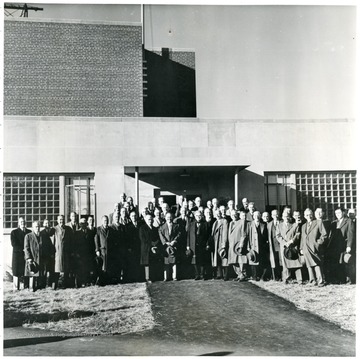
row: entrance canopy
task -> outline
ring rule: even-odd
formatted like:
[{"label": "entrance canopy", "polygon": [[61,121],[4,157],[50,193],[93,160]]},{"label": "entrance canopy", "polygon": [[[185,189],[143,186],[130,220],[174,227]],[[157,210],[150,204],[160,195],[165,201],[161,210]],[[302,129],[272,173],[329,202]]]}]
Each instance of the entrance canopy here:
[{"label": "entrance canopy", "polygon": [[184,195],[190,198],[200,195],[203,199],[213,197],[228,199],[233,198],[238,205],[238,173],[248,167],[248,165],[225,165],[223,166],[127,166],[123,169],[126,175],[135,179],[135,202],[139,205],[139,197],[143,194],[139,192],[139,182],[147,184],[140,188],[153,188],[153,196],[163,195],[164,193],[174,195]]}]

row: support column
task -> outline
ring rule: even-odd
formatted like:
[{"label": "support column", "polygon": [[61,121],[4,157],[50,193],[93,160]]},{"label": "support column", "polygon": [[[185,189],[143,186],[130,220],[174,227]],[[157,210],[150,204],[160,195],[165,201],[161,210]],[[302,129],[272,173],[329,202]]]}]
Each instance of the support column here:
[{"label": "support column", "polygon": [[[59,176],[59,214],[61,214],[65,216],[68,214],[66,213],[65,212],[65,195],[66,191],[65,184],[65,176]],[[65,217],[65,221],[67,221],[67,217]]]},{"label": "support column", "polygon": [[239,171],[238,168],[236,168],[234,178],[234,196],[235,208],[238,208],[238,199],[239,195],[238,186],[238,175]]},{"label": "support column", "polygon": [[91,195],[90,184],[91,182],[90,178],[87,178],[87,186],[86,193],[87,191],[86,197],[87,203],[86,201],[87,211],[87,216],[91,214]]},{"label": "support column", "polygon": [[134,204],[138,206],[139,209],[139,167],[135,167],[135,194],[134,198],[135,202],[136,203]]}]

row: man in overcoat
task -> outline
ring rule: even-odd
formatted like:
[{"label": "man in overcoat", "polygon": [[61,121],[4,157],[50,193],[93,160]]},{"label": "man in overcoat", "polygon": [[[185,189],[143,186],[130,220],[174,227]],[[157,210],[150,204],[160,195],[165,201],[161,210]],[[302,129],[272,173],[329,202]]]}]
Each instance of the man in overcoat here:
[{"label": "man in overcoat", "polygon": [[142,281],[144,276],[140,266],[140,239],[139,235],[140,223],[138,219],[137,213],[134,211],[130,213],[130,221],[126,228],[127,247],[126,260],[126,276],[125,281],[130,282],[135,282]]},{"label": "man in overcoat", "polygon": [[173,280],[177,280],[177,266],[176,266],[178,259],[178,243],[181,239],[181,233],[179,225],[173,223],[173,215],[169,210],[165,215],[165,223],[159,227],[159,236],[163,246],[165,255],[164,258],[164,281],[170,280],[171,271]]},{"label": "man in overcoat", "polygon": [[[120,218],[118,214],[114,213],[113,219],[113,223],[109,226],[112,230],[112,237],[108,241],[108,247],[112,249],[107,253],[107,272],[109,279],[113,283],[119,283],[127,277],[127,265],[128,243],[127,229],[128,223],[120,223]],[[124,206],[120,211],[125,211]]]},{"label": "man in overcoat", "polygon": [[277,232],[276,237],[280,245],[280,257],[283,267],[283,271],[282,275],[284,284],[289,284],[290,282],[292,271],[295,271],[296,279],[298,284],[303,284],[302,274],[301,269],[303,265],[302,264],[299,259],[289,259],[284,256],[284,251],[285,247],[291,246],[298,247],[300,243],[300,231],[301,223],[291,223],[292,219],[288,211],[284,211],[282,217],[283,221],[278,224]]},{"label": "man in overcoat", "polygon": [[52,287],[54,282],[55,260],[55,256],[54,235],[55,231],[54,228],[52,228],[48,219],[44,219],[43,224],[44,229],[39,233],[43,237],[47,236],[48,237],[50,242],[48,242],[50,246],[49,255],[45,257],[44,269],[46,273],[47,277],[47,286]]},{"label": "man in overcoat", "polygon": [[[75,250],[76,244],[76,233],[80,228],[78,221],[78,217],[76,212],[71,212],[70,215],[70,221],[65,225],[68,226],[71,230],[72,236],[73,250]],[[70,274],[69,285],[72,287],[76,286],[75,285],[75,278],[76,274],[75,273],[77,270],[76,265],[76,261],[73,253],[71,257],[70,264]]]},{"label": "man in overcoat", "polygon": [[92,231],[87,228],[87,223],[85,218],[81,218],[79,222],[80,228],[76,233],[74,249],[75,261],[75,273],[76,287],[78,288],[90,284],[91,280],[91,273],[95,269],[93,268],[94,250],[94,236]]},{"label": "man in overcoat", "polygon": [[65,288],[69,286],[70,273],[71,267],[71,261],[74,254],[73,251],[73,234],[71,228],[65,225],[64,216],[60,214],[57,218],[58,225],[54,227],[54,234],[55,260],[55,275],[53,288],[56,289],[59,285]]},{"label": "man in overcoat", "polygon": [[214,278],[219,279],[224,279],[224,274],[227,276],[228,272],[227,253],[223,254],[223,257],[221,257],[219,251],[221,242],[227,243],[227,238],[222,238],[225,236],[227,237],[228,227],[228,223],[226,219],[222,215],[221,207],[226,207],[222,206],[215,211],[215,216],[216,220],[213,225],[212,229],[211,238],[211,245],[212,249],[211,254],[213,273]]},{"label": "man in overcoat", "polygon": [[272,221],[267,224],[268,233],[269,251],[269,256],[270,264],[272,271],[272,276],[275,281],[281,279],[281,268],[282,264],[279,253],[280,249],[280,245],[277,239],[276,240],[276,235],[280,221],[279,222],[279,217],[278,210],[274,208],[271,212]]},{"label": "man in overcoat", "polygon": [[[11,235],[11,244],[13,249],[12,254],[12,261],[13,283],[13,290],[20,290],[20,282],[24,275],[25,262],[24,255],[24,239],[26,235],[31,232],[26,226],[25,220],[23,217],[19,217],[18,222],[18,228],[12,230]],[[26,287],[29,283],[24,283]],[[27,280],[24,281],[27,282]]]},{"label": "man in overcoat", "polygon": [[240,214],[237,210],[232,210],[231,213],[232,220],[229,224],[229,229],[228,236],[229,240],[228,261],[228,265],[232,265],[235,272],[237,276],[236,281],[245,281],[247,276],[246,271],[246,267],[248,262],[246,254],[248,251],[248,226],[249,222],[244,219],[240,219]]},{"label": "man in overcoat", "polygon": [[307,222],[301,227],[300,253],[304,255],[305,262],[309,275],[309,283],[320,286],[324,286],[323,269],[323,247],[327,238],[327,234],[324,226],[321,220],[315,220],[311,209],[307,208],[304,212],[304,216]]},{"label": "man in overcoat", "polygon": [[[351,219],[345,216],[345,211],[341,208],[337,208],[335,211],[336,220],[331,223],[330,242],[328,249],[329,255],[332,265],[329,280],[334,283],[353,283],[355,279],[355,270],[354,262],[356,254],[355,225]],[[350,254],[352,258],[348,262],[344,260],[345,254]]]},{"label": "man in overcoat", "polygon": [[109,226],[108,216],[103,215],[101,220],[102,224],[101,226],[97,227],[95,238],[95,245],[96,255],[102,258],[103,262],[103,266],[102,269],[104,273],[105,278],[105,282],[109,282],[117,271],[118,266],[117,259],[117,253],[116,236],[113,228]]},{"label": "man in overcoat", "polygon": [[253,250],[256,254],[256,260],[249,259],[249,264],[251,268],[252,276],[253,280],[265,279],[266,272],[269,265],[269,252],[268,237],[267,226],[261,222],[261,214],[258,210],[253,213],[253,220],[249,227],[249,241],[248,247],[249,251]]},{"label": "man in overcoat", "polygon": [[139,230],[140,244],[140,265],[144,266],[145,274],[145,279],[147,283],[151,283],[151,280],[156,272],[158,266],[162,265],[163,259],[161,245],[158,228],[153,226],[153,219],[151,215],[147,214],[144,219],[146,223],[142,225]]},{"label": "man in overcoat", "polygon": [[202,222],[202,217],[200,212],[196,210],[195,215],[195,221],[189,223],[187,235],[187,251],[191,251],[191,263],[194,267],[195,275],[195,280],[204,279],[208,279],[211,274],[211,258],[210,253],[209,234],[206,222]]},{"label": "man in overcoat", "polygon": [[32,225],[32,232],[28,233],[25,237],[24,244],[24,254],[26,263],[25,268],[25,276],[30,277],[29,284],[29,288],[34,291],[40,288],[45,288],[46,282],[46,271],[45,264],[48,258],[52,253],[52,244],[49,236],[40,232],[40,225],[39,221],[34,221]]}]

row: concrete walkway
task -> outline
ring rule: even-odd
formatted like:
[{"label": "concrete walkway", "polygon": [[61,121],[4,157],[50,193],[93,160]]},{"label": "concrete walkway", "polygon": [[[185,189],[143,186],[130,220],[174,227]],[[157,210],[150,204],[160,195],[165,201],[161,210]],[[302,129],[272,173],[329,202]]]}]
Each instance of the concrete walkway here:
[{"label": "concrete walkway", "polygon": [[154,314],[157,325],[153,330],[140,333],[105,337],[69,337],[60,334],[22,328],[5,328],[4,355],[9,356],[71,356],[79,355],[83,356],[172,355],[189,355],[285,356],[355,356],[355,335],[312,314],[299,310],[290,303],[249,283],[214,281],[187,281],[153,283],[148,287],[152,298]]}]

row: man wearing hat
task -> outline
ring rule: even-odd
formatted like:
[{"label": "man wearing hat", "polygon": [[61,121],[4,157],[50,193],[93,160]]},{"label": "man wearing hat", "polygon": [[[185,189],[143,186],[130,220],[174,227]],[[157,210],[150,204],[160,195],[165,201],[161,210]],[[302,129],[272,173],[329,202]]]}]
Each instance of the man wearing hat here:
[{"label": "man wearing hat", "polygon": [[178,242],[181,238],[181,233],[179,225],[173,223],[173,215],[169,210],[165,215],[165,223],[159,227],[159,234],[161,242],[164,248],[165,253],[164,262],[164,281],[169,280],[171,271],[173,280],[177,281],[177,266],[176,268],[177,260],[177,252]]},{"label": "man wearing hat", "polygon": [[51,254],[52,243],[49,236],[40,233],[40,225],[39,221],[34,221],[32,225],[32,232],[27,234],[24,241],[24,254],[26,263],[25,268],[25,276],[30,276],[29,284],[29,288],[34,291],[39,288],[43,287],[44,288],[46,284],[46,272],[44,264],[48,258]]},{"label": "man wearing hat", "polygon": [[327,235],[326,230],[321,220],[314,220],[313,211],[308,208],[304,211],[304,216],[307,222],[302,226],[301,230],[300,253],[304,255],[305,262],[309,275],[309,283],[320,286],[324,286],[323,269],[323,248]]}]

